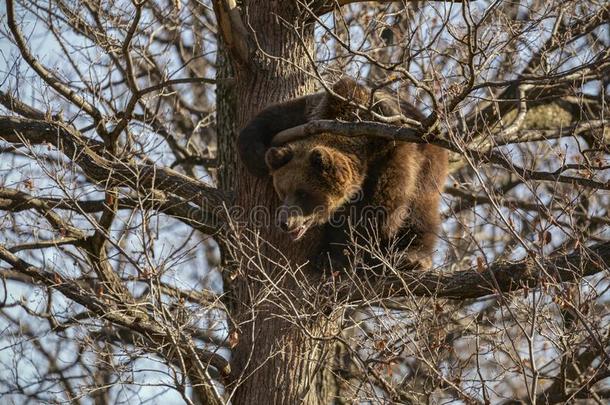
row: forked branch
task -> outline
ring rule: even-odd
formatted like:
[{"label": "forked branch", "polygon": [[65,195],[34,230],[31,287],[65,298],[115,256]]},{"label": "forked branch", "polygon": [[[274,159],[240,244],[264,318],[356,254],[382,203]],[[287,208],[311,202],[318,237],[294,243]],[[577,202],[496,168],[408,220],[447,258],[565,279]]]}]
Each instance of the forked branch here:
[{"label": "forked branch", "polygon": [[222,38],[225,42],[225,44],[235,58],[246,66],[249,62],[250,49],[249,48],[249,35],[245,25],[242,20],[240,12],[235,0],[213,0],[213,5]]}]

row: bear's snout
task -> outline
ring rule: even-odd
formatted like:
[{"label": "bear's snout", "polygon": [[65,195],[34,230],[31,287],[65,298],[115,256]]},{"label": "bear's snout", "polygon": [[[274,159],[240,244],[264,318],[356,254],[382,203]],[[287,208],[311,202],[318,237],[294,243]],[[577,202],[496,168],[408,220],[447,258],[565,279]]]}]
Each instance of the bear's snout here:
[{"label": "bear's snout", "polygon": [[303,215],[303,213],[300,207],[292,205],[283,205],[279,207],[276,217],[278,227],[284,232],[288,233],[294,241],[300,239],[306,232],[309,228],[310,224]]},{"label": "bear's snout", "polygon": [[303,214],[299,207],[291,205],[287,205],[283,204],[285,205],[280,206],[276,217],[277,219],[277,224],[280,229],[286,232],[288,232],[293,224],[295,218],[302,217]]}]

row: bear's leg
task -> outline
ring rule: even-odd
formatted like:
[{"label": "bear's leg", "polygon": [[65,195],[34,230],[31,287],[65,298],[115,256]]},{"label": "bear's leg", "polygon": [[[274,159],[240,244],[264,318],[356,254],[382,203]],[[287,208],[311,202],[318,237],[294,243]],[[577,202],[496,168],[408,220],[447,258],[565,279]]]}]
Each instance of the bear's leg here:
[{"label": "bear's leg", "polygon": [[439,208],[441,193],[435,190],[426,192],[419,194],[413,203],[409,223],[411,229],[414,236],[413,242],[407,249],[407,257],[410,262],[417,264],[418,268],[428,269],[432,264],[432,257],[437,241],[441,221]]}]

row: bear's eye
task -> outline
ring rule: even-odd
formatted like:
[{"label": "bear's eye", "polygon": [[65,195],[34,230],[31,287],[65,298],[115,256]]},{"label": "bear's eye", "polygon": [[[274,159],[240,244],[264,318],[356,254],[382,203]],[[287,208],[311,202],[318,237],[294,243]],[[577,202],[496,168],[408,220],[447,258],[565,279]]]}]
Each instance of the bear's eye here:
[{"label": "bear's eye", "polygon": [[295,197],[300,200],[306,200],[309,196],[309,195],[306,191],[301,189],[297,189],[295,192]]}]

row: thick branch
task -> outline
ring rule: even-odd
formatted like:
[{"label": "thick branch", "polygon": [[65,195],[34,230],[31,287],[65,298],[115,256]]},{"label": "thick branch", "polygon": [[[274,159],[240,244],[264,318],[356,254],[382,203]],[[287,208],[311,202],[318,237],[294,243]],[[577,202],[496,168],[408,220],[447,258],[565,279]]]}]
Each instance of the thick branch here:
[{"label": "thick branch", "polygon": [[[371,281],[382,298],[396,295],[404,297],[406,293],[419,296],[431,296],[462,300],[483,297],[491,294],[506,293],[526,287],[538,287],[544,284],[548,284],[572,281],[584,277],[607,271],[610,267],[610,242],[605,242],[565,255],[557,256],[544,261],[545,267],[545,273],[541,272],[531,261],[507,262],[494,263],[488,268],[482,270],[477,268],[452,272],[431,270],[423,272],[404,272],[397,276],[391,276],[381,281]],[[367,297],[350,296],[351,299],[371,298]]]},{"label": "thick branch", "polygon": [[0,187],[0,210],[19,211],[25,209],[33,209],[39,212],[56,230],[73,237],[77,239],[84,239],[86,235],[83,231],[67,223],[58,215],[53,211],[51,206],[48,205],[46,201],[33,197],[19,190],[9,189]]},{"label": "thick branch", "polygon": [[[153,190],[182,198],[171,200],[170,208],[180,214],[199,222],[199,229],[208,233],[214,233],[222,224],[219,218],[223,206],[229,202],[229,197],[222,192],[170,169],[157,167],[153,165],[120,161],[107,154],[100,143],[85,138],[73,128],[62,123],[13,117],[0,117],[0,138],[8,142],[22,145],[50,143],[59,149],[76,164],[80,166],[86,175],[95,182],[102,182],[106,188],[109,180],[116,186],[126,186],[136,191]],[[186,204],[190,202],[196,205]]]},{"label": "thick branch", "polygon": [[417,143],[425,143],[421,136],[421,131],[413,128],[407,128],[381,123],[364,121],[358,122],[343,122],[332,120],[315,120],[302,125],[287,129],[276,134],[272,141],[273,146],[282,145],[322,133],[329,132],[342,136],[352,137],[361,136],[373,136],[389,140],[410,142]]},{"label": "thick branch", "polygon": [[22,102],[16,98],[9,94],[4,92],[0,91],[0,104],[9,110],[14,112],[22,116],[29,118],[42,120],[45,119],[44,113]]},{"label": "thick branch", "polygon": [[[586,136],[593,132],[604,132],[604,128],[610,127],[610,120],[589,120],[587,121],[579,122],[567,127],[543,129],[524,129],[511,136],[505,138],[493,139],[494,146],[498,146],[517,143],[536,142],[575,136]],[[602,134],[604,144],[610,144],[610,132],[606,131],[607,133]]]},{"label": "thick branch", "polygon": [[331,120],[315,120],[302,125],[285,130],[277,134],[272,141],[272,145],[279,145],[291,142],[318,134],[329,132],[341,136],[353,137],[358,136],[370,136],[395,141],[417,143],[428,143],[436,145],[462,155],[466,155],[478,162],[495,164],[517,174],[525,179],[540,181],[547,181],[579,185],[596,189],[610,190],[610,181],[598,181],[593,179],[562,174],[564,171],[574,169],[569,165],[562,166],[554,172],[538,171],[517,166],[504,155],[494,150],[481,151],[459,146],[434,134],[423,134],[421,130],[382,123],[364,121],[360,122],[342,122]]},{"label": "thick branch", "polygon": [[[556,210],[560,213],[564,214],[568,209],[569,202],[556,201],[552,204],[548,206],[526,201],[516,198],[506,198],[503,196],[498,196],[501,198],[492,198],[483,194],[469,192],[455,187],[446,187],[443,192],[458,198],[456,199],[458,203],[456,209],[460,210],[470,208],[482,204],[490,204],[495,203],[501,206],[513,209],[518,209],[537,212],[537,214],[550,220],[554,219],[552,212]],[[610,219],[606,216],[593,216],[588,213],[575,211],[577,212],[570,212],[570,215],[588,221],[592,224],[605,224],[610,225]]]}]

